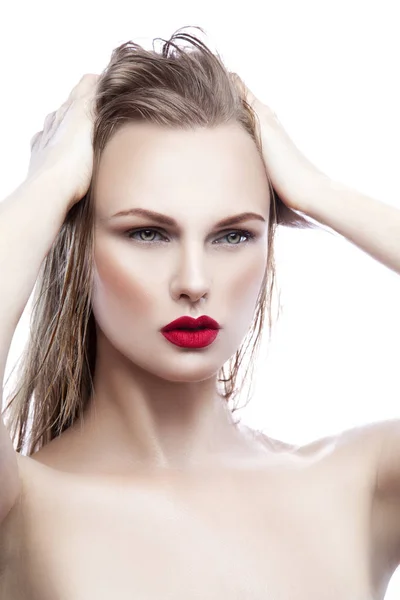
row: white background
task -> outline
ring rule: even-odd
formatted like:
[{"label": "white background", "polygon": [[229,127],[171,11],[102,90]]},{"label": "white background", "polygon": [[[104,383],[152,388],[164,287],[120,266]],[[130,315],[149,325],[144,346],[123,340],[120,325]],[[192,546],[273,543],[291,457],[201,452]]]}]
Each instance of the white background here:
[{"label": "white background", "polygon": [[[168,38],[177,28],[195,24],[206,30],[206,42],[220,53],[229,70],[237,72],[260,99],[271,106],[299,148],[326,174],[400,209],[399,159],[400,119],[398,4],[388,1],[337,0],[330,2],[282,0],[240,3],[237,8],[229,2],[139,2],[47,2],[4,4],[0,17],[0,94],[1,158],[0,198],[4,198],[25,178],[30,155],[29,142],[34,133],[42,129],[45,116],[59,107],[84,73],[103,71],[114,47],[131,39],[149,48],[154,37]],[[399,348],[400,330],[400,277],[339,236],[323,232],[282,230],[277,236],[276,261],[283,310],[269,348],[263,346],[253,400],[242,413],[242,421],[285,441],[301,443],[363,423],[400,416]],[[19,355],[28,333],[29,303],[15,334],[6,369],[6,378]],[[391,581],[385,600],[393,600],[400,597],[400,568]]]}]

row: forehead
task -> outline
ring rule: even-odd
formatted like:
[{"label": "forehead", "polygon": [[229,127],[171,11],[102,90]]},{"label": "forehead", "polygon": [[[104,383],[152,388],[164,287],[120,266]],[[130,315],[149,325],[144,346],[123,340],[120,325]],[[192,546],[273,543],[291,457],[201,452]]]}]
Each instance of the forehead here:
[{"label": "forehead", "polygon": [[100,159],[96,189],[96,208],[102,212],[108,209],[123,209],[126,202],[131,206],[138,204],[159,210],[162,202],[166,212],[173,210],[174,203],[190,200],[191,204],[209,204],[210,208],[230,199],[231,208],[236,201],[242,209],[247,202],[260,209],[269,201],[268,181],[263,161],[250,135],[238,124],[222,125],[214,128],[174,129],[147,123],[129,123],[120,128],[107,144]]}]

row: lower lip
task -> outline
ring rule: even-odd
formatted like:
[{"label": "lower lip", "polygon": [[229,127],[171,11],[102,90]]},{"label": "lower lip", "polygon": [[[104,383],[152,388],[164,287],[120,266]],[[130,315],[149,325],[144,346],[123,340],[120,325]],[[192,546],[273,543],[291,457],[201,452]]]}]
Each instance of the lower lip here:
[{"label": "lower lip", "polygon": [[202,348],[210,345],[216,338],[219,332],[219,329],[203,329],[199,330],[174,330],[162,332],[163,336],[169,341],[177,346],[191,348]]}]

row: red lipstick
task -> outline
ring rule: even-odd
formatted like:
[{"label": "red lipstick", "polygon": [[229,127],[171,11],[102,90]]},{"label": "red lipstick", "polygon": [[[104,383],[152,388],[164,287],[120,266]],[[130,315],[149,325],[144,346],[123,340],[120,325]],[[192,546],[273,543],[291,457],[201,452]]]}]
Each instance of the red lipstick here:
[{"label": "red lipstick", "polygon": [[184,316],[173,321],[161,329],[161,332],[167,340],[176,345],[181,347],[196,348],[201,348],[210,345],[217,337],[220,326],[215,320],[207,316],[202,316],[197,319],[188,316]]}]

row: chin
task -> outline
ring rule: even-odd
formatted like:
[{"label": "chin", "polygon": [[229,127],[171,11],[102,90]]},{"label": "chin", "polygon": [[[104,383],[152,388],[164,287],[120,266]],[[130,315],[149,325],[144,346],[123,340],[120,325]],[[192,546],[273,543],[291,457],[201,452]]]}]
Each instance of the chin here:
[{"label": "chin", "polygon": [[215,358],[212,360],[204,354],[191,355],[183,353],[180,355],[171,359],[164,355],[164,359],[158,355],[157,364],[152,363],[142,364],[140,366],[149,373],[153,373],[156,376],[167,381],[173,382],[194,383],[206,380],[215,377],[224,363],[216,363]]}]

